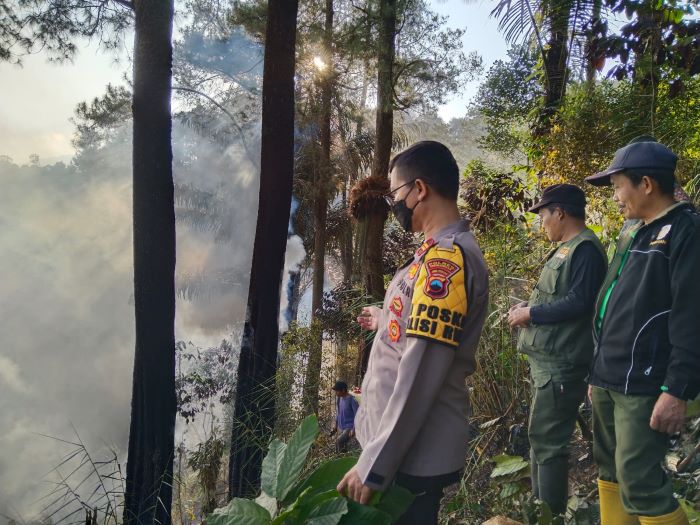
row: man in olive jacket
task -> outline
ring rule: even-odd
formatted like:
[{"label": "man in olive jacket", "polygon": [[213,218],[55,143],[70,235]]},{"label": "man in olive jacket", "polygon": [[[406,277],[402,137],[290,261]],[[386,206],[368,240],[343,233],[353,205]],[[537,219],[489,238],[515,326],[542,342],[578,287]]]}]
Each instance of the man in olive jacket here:
[{"label": "man in olive jacket", "polygon": [[691,205],[674,201],[676,154],[650,137],[641,137],[617,151],[609,169],[586,179],[593,185],[613,185],[613,198],[627,222],[618,240],[616,252],[597,301],[595,323],[596,352],[590,378],[590,394],[593,405],[594,456],[599,469],[599,488],[602,525],[684,525],[689,522],[673,496],[672,486],[661,466],[669,446],[669,436],[683,429],[687,400],[696,396],[700,387],[700,280],[700,218]]},{"label": "man in olive jacket", "polygon": [[584,400],[587,386],[586,380],[593,355],[593,340],[591,329],[595,299],[606,272],[607,261],[604,249],[596,236],[585,224],[586,195],[579,187],[569,184],[557,184],[544,189],[541,200],[529,211],[540,214],[543,228],[550,241],[560,243],[550,253],[529,301],[513,307],[508,314],[511,327],[521,327],[517,349],[527,354],[530,365],[532,396],[528,434],[531,446],[531,473],[533,493],[548,504],[555,514],[565,513],[568,497],[568,447],[574,428],[580,403]]}]

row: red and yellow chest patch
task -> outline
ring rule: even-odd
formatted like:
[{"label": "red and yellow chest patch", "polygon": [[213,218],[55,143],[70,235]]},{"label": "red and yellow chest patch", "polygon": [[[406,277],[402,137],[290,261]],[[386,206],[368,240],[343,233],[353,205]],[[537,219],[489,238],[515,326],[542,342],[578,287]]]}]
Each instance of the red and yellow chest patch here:
[{"label": "red and yellow chest patch", "polygon": [[388,333],[390,338],[392,342],[398,342],[400,338],[401,334],[401,330],[400,325],[397,320],[394,319],[389,322],[388,328]]}]

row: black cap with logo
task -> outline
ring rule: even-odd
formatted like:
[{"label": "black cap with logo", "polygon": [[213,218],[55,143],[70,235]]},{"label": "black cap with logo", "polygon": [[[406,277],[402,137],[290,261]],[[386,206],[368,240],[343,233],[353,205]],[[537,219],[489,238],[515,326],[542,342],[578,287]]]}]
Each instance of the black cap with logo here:
[{"label": "black cap with logo", "polygon": [[655,138],[647,135],[635,138],[626,146],[617,150],[610,166],[605,170],[588,177],[584,180],[596,186],[604,186],[611,185],[610,176],[628,170],[640,169],[649,170],[652,177],[654,171],[661,173],[673,173],[676,167],[677,157],[669,148],[657,142]]},{"label": "black cap with logo", "polygon": [[585,209],[586,203],[586,199],[585,194],[582,189],[574,185],[565,183],[552,185],[545,188],[539,201],[527,211],[536,213],[542,208],[548,205],[563,204]]}]

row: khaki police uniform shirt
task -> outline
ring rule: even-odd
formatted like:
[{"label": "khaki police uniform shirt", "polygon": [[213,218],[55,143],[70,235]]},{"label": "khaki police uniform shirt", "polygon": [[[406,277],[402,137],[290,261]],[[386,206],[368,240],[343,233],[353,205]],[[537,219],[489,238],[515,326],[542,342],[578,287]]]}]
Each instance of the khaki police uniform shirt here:
[{"label": "khaki police uniform shirt", "polygon": [[398,471],[415,476],[433,476],[454,472],[463,468],[468,444],[468,393],[465,380],[475,370],[475,353],[487,310],[488,296],[488,274],[481,252],[466,221],[460,221],[445,228],[421,246],[413,258],[400,268],[388,287],[362,388],[362,400],[355,422],[356,434],[363,450],[356,467],[363,484],[378,490],[386,489]]}]

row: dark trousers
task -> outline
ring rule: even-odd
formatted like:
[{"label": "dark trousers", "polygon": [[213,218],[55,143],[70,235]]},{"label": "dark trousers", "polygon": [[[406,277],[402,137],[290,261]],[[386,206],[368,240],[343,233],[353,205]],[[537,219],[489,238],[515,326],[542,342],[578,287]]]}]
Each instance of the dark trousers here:
[{"label": "dark trousers", "polygon": [[443,475],[424,477],[413,476],[406,474],[398,473],[395,479],[395,484],[407,489],[416,496],[409,508],[394,525],[437,525],[441,499],[444,493],[444,488],[460,480],[460,471]]},{"label": "dark trousers", "polygon": [[587,385],[584,380],[560,382],[553,379],[540,388],[532,386],[532,396],[528,432],[531,448],[531,456],[534,465],[543,465],[561,458],[567,458],[569,454],[569,446],[575,427],[579,407],[586,395]]},{"label": "dark trousers", "polygon": [[352,429],[345,429],[341,431],[336,440],[336,453],[346,453],[348,450],[348,446],[350,442],[351,438],[350,433]]}]

